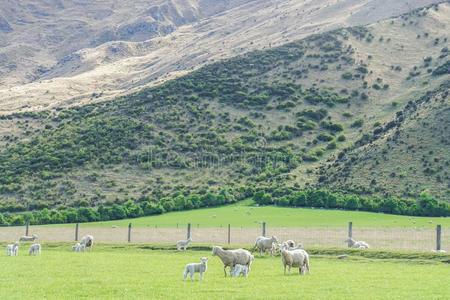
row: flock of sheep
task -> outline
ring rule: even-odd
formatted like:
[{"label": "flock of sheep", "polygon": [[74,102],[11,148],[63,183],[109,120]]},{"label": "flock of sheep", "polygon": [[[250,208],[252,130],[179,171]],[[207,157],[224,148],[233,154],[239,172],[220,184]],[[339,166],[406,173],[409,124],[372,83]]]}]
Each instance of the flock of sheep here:
[{"label": "flock of sheep", "polygon": [[[281,254],[281,258],[284,269],[284,275],[287,267],[290,274],[292,267],[299,269],[299,275],[305,275],[310,269],[309,254],[303,248],[301,244],[295,245],[294,241],[289,240],[279,244],[277,238],[273,236],[269,238],[260,235],[256,240],[253,251],[258,250],[261,256],[268,251],[273,256],[278,250]],[[223,263],[225,276],[227,276],[227,269],[228,267],[231,277],[248,277],[251,269],[251,265],[255,258],[250,251],[243,249],[226,250],[218,246],[212,247],[212,256],[218,256]],[[207,269],[207,264],[208,258],[202,257],[199,263],[191,263],[186,265],[182,279],[186,280],[188,274],[192,281],[195,273],[199,273],[201,281]],[[177,250],[186,250],[192,239],[182,240],[177,242]]]},{"label": "flock of sheep", "polygon": [[[252,251],[259,250],[260,257],[268,251],[272,256],[278,251],[281,255],[281,259],[285,274],[287,269],[290,274],[292,268],[298,268],[300,276],[306,274],[310,269],[310,262],[309,255],[303,248],[302,244],[296,245],[293,240],[288,240],[282,243],[278,243],[278,239],[274,236],[270,237],[259,236],[256,240]],[[218,246],[212,247],[212,256],[218,256],[224,265],[224,273],[227,277],[227,266],[232,277],[248,277],[251,269],[251,265],[255,258],[250,251],[243,249],[226,250]],[[207,269],[208,258],[202,257],[199,263],[188,263],[185,267],[182,279],[186,280],[188,275],[192,281],[195,273],[199,273],[201,281]],[[19,246],[21,242],[35,242],[39,237],[33,234],[32,236],[24,236],[20,237],[18,242],[6,246],[6,254],[9,256],[18,256]],[[91,251],[94,244],[94,237],[91,235],[86,235],[72,247],[72,251],[77,252]],[[370,247],[366,242],[360,241],[356,241],[350,238],[345,241],[349,244],[349,247],[361,249],[366,249]],[[193,239],[189,238],[177,242],[176,247],[178,251],[186,251]],[[29,255],[37,255],[41,254],[41,245],[38,243],[33,243],[29,249]]]},{"label": "flock of sheep", "polygon": [[[256,241],[252,251],[259,251],[260,256],[268,252],[273,256],[276,252],[280,252],[285,276],[287,267],[289,275],[292,267],[299,268],[299,275],[304,275],[310,271],[310,263],[309,254],[303,248],[302,244],[296,245],[293,240],[288,240],[282,243],[278,243],[278,239],[274,236],[270,237],[259,236]],[[231,277],[248,277],[251,265],[255,258],[250,251],[243,249],[225,250],[221,247],[215,245],[212,249],[212,256],[218,256],[224,265],[224,273],[227,277],[227,266],[230,270]],[[207,271],[207,266],[208,258],[202,257],[199,263],[188,263],[185,267],[182,279],[186,281],[188,274],[192,282],[195,273],[199,273],[200,280],[203,280],[204,273]],[[363,241],[356,241],[349,237],[345,242],[352,248],[363,249],[369,249],[369,244]],[[190,239],[178,241],[176,245],[178,251],[186,250],[193,239],[189,238]]]},{"label": "flock of sheep", "polygon": [[[19,248],[20,243],[29,242],[34,242],[38,239],[37,235],[33,234],[32,236],[24,236],[20,237],[18,241],[13,244],[8,244],[6,247],[6,256],[18,256]],[[93,246],[94,238],[90,235],[86,235],[77,243],[71,249],[76,252],[83,252],[87,249],[91,250]],[[32,243],[29,249],[29,255],[41,255],[41,244],[37,243]]]}]

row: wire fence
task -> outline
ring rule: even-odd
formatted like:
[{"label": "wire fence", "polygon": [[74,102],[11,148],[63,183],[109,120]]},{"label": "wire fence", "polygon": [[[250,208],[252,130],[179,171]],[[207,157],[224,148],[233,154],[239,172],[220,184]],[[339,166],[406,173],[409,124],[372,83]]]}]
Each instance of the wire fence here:
[{"label": "wire fence", "polygon": [[348,246],[345,240],[350,236],[357,240],[362,240],[368,243],[372,249],[387,250],[406,250],[415,251],[450,250],[450,230],[446,230],[438,224],[435,229],[405,228],[356,228],[351,222],[346,226],[339,228],[334,227],[306,228],[280,227],[270,227],[263,223],[261,227],[257,228],[236,227],[231,225],[211,228],[203,228],[198,224],[188,224],[170,228],[158,226],[133,228],[131,222],[128,227],[89,227],[82,224],[71,226],[58,227],[50,226],[34,226],[0,227],[0,242],[12,242],[18,240],[20,236],[36,234],[40,242],[73,242],[87,234],[93,235],[98,243],[131,243],[175,244],[177,240],[192,238],[193,243],[223,245],[232,244],[253,245],[257,236],[276,236],[280,242],[290,239],[302,244],[305,248],[312,247],[327,247],[344,248]]}]

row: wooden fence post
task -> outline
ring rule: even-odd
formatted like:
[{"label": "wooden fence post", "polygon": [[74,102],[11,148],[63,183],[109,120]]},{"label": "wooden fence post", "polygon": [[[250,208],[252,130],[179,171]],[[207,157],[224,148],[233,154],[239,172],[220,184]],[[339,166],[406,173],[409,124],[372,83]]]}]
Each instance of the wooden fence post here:
[{"label": "wooden fence post", "polygon": [[129,223],[128,228],[128,241],[130,244],[131,240],[131,231],[132,225],[133,224]]},{"label": "wooden fence post", "polygon": [[27,221],[26,224],[25,232],[25,236],[28,236],[29,234],[29,221]]},{"label": "wooden fence post", "polygon": [[231,226],[232,225],[228,224],[228,244],[232,243],[231,242]]},{"label": "wooden fence post", "polygon": [[436,250],[439,251],[441,250],[441,238],[442,230],[441,225],[437,225],[436,228]]},{"label": "wooden fence post", "polygon": [[79,223],[76,223],[75,230],[75,241],[78,241],[79,227]]},{"label": "wooden fence post", "polygon": [[191,238],[191,223],[188,223],[187,228],[187,239]]},{"label": "wooden fence post", "polygon": [[[348,225],[348,238],[352,238],[352,229],[353,228],[352,224],[353,226],[352,222],[349,222]],[[348,247],[351,247],[351,242],[349,240],[348,244]]]},{"label": "wooden fence post", "polygon": [[262,236],[264,236],[265,238],[266,234],[266,222],[263,222],[262,225]]}]

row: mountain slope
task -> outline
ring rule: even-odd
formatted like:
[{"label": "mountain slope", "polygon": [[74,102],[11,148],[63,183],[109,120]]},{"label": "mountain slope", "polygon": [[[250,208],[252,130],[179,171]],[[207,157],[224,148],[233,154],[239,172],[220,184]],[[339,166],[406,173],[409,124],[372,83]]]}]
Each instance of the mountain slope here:
[{"label": "mountain slope", "polygon": [[[0,126],[5,133],[1,141],[0,164],[0,198],[6,210],[89,205],[118,202],[128,199],[149,198],[157,201],[164,197],[195,192],[205,194],[210,190],[234,188],[241,186],[258,187],[277,183],[287,186],[315,186],[319,177],[314,172],[325,160],[334,160],[342,149],[351,147],[376,127],[393,120],[401,108],[431,92],[439,90],[450,78],[446,68],[449,59],[448,36],[450,4],[416,10],[400,17],[366,26],[352,27],[316,35],[269,50],[258,51],[212,64],[165,84],[107,102],[71,108],[6,116],[0,120]],[[447,200],[446,193],[434,193]],[[427,181],[427,187],[434,184],[434,179]]]},{"label": "mountain slope", "polygon": [[207,63],[231,57],[257,49],[266,49],[317,33],[344,26],[366,24],[404,13],[421,6],[439,2],[435,0],[370,1],[366,0],[312,0],[302,1],[280,0],[273,1],[257,0],[212,1],[208,0],[145,0],[133,1],[133,5],[116,0],[100,1],[53,1],[33,0],[24,4],[17,1],[7,1],[0,8],[0,69],[0,113],[6,114],[18,111],[31,111],[104,100],[139,90],[144,86],[152,86],[184,74]]},{"label": "mountain slope", "polygon": [[322,185],[343,190],[362,192],[368,194],[379,193],[406,197],[415,196],[424,191],[448,199],[450,198],[450,174],[448,170],[450,163],[450,82],[446,82],[438,89],[415,101],[410,101],[404,110],[398,112],[394,120],[386,124],[374,128],[372,140],[345,153],[328,167],[324,167],[321,173]]}]

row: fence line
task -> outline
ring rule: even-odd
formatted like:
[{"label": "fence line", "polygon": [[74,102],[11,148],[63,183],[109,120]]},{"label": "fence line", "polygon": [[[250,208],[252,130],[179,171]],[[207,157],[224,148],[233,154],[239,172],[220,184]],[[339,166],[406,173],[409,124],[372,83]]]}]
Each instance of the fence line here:
[{"label": "fence line", "polygon": [[131,222],[127,227],[122,228],[115,226],[109,228],[103,227],[87,227],[77,223],[74,227],[32,226],[28,225],[17,227],[0,227],[0,242],[14,242],[23,234],[38,234],[40,242],[72,242],[87,234],[94,235],[97,242],[122,243],[128,242],[141,243],[160,243],[173,244],[178,240],[191,237],[194,243],[219,244],[253,244],[257,236],[275,236],[281,241],[291,239],[307,247],[349,247],[344,241],[349,237],[368,242],[373,249],[426,251],[437,250],[445,250],[450,251],[450,230],[444,230],[440,224],[434,229],[400,228],[359,228],[350,221],[346,227],[295,228],[291,227],[273,227],[267,226],[266,222],[262,222],[260,227],[251,228],[235,227],[230,225],[212,228],[202,227],[198,223],[195,229],[190,222],[185,225],[177,224],[177,227],[166,228],[155,225],[151,227],[133,227]]}]

